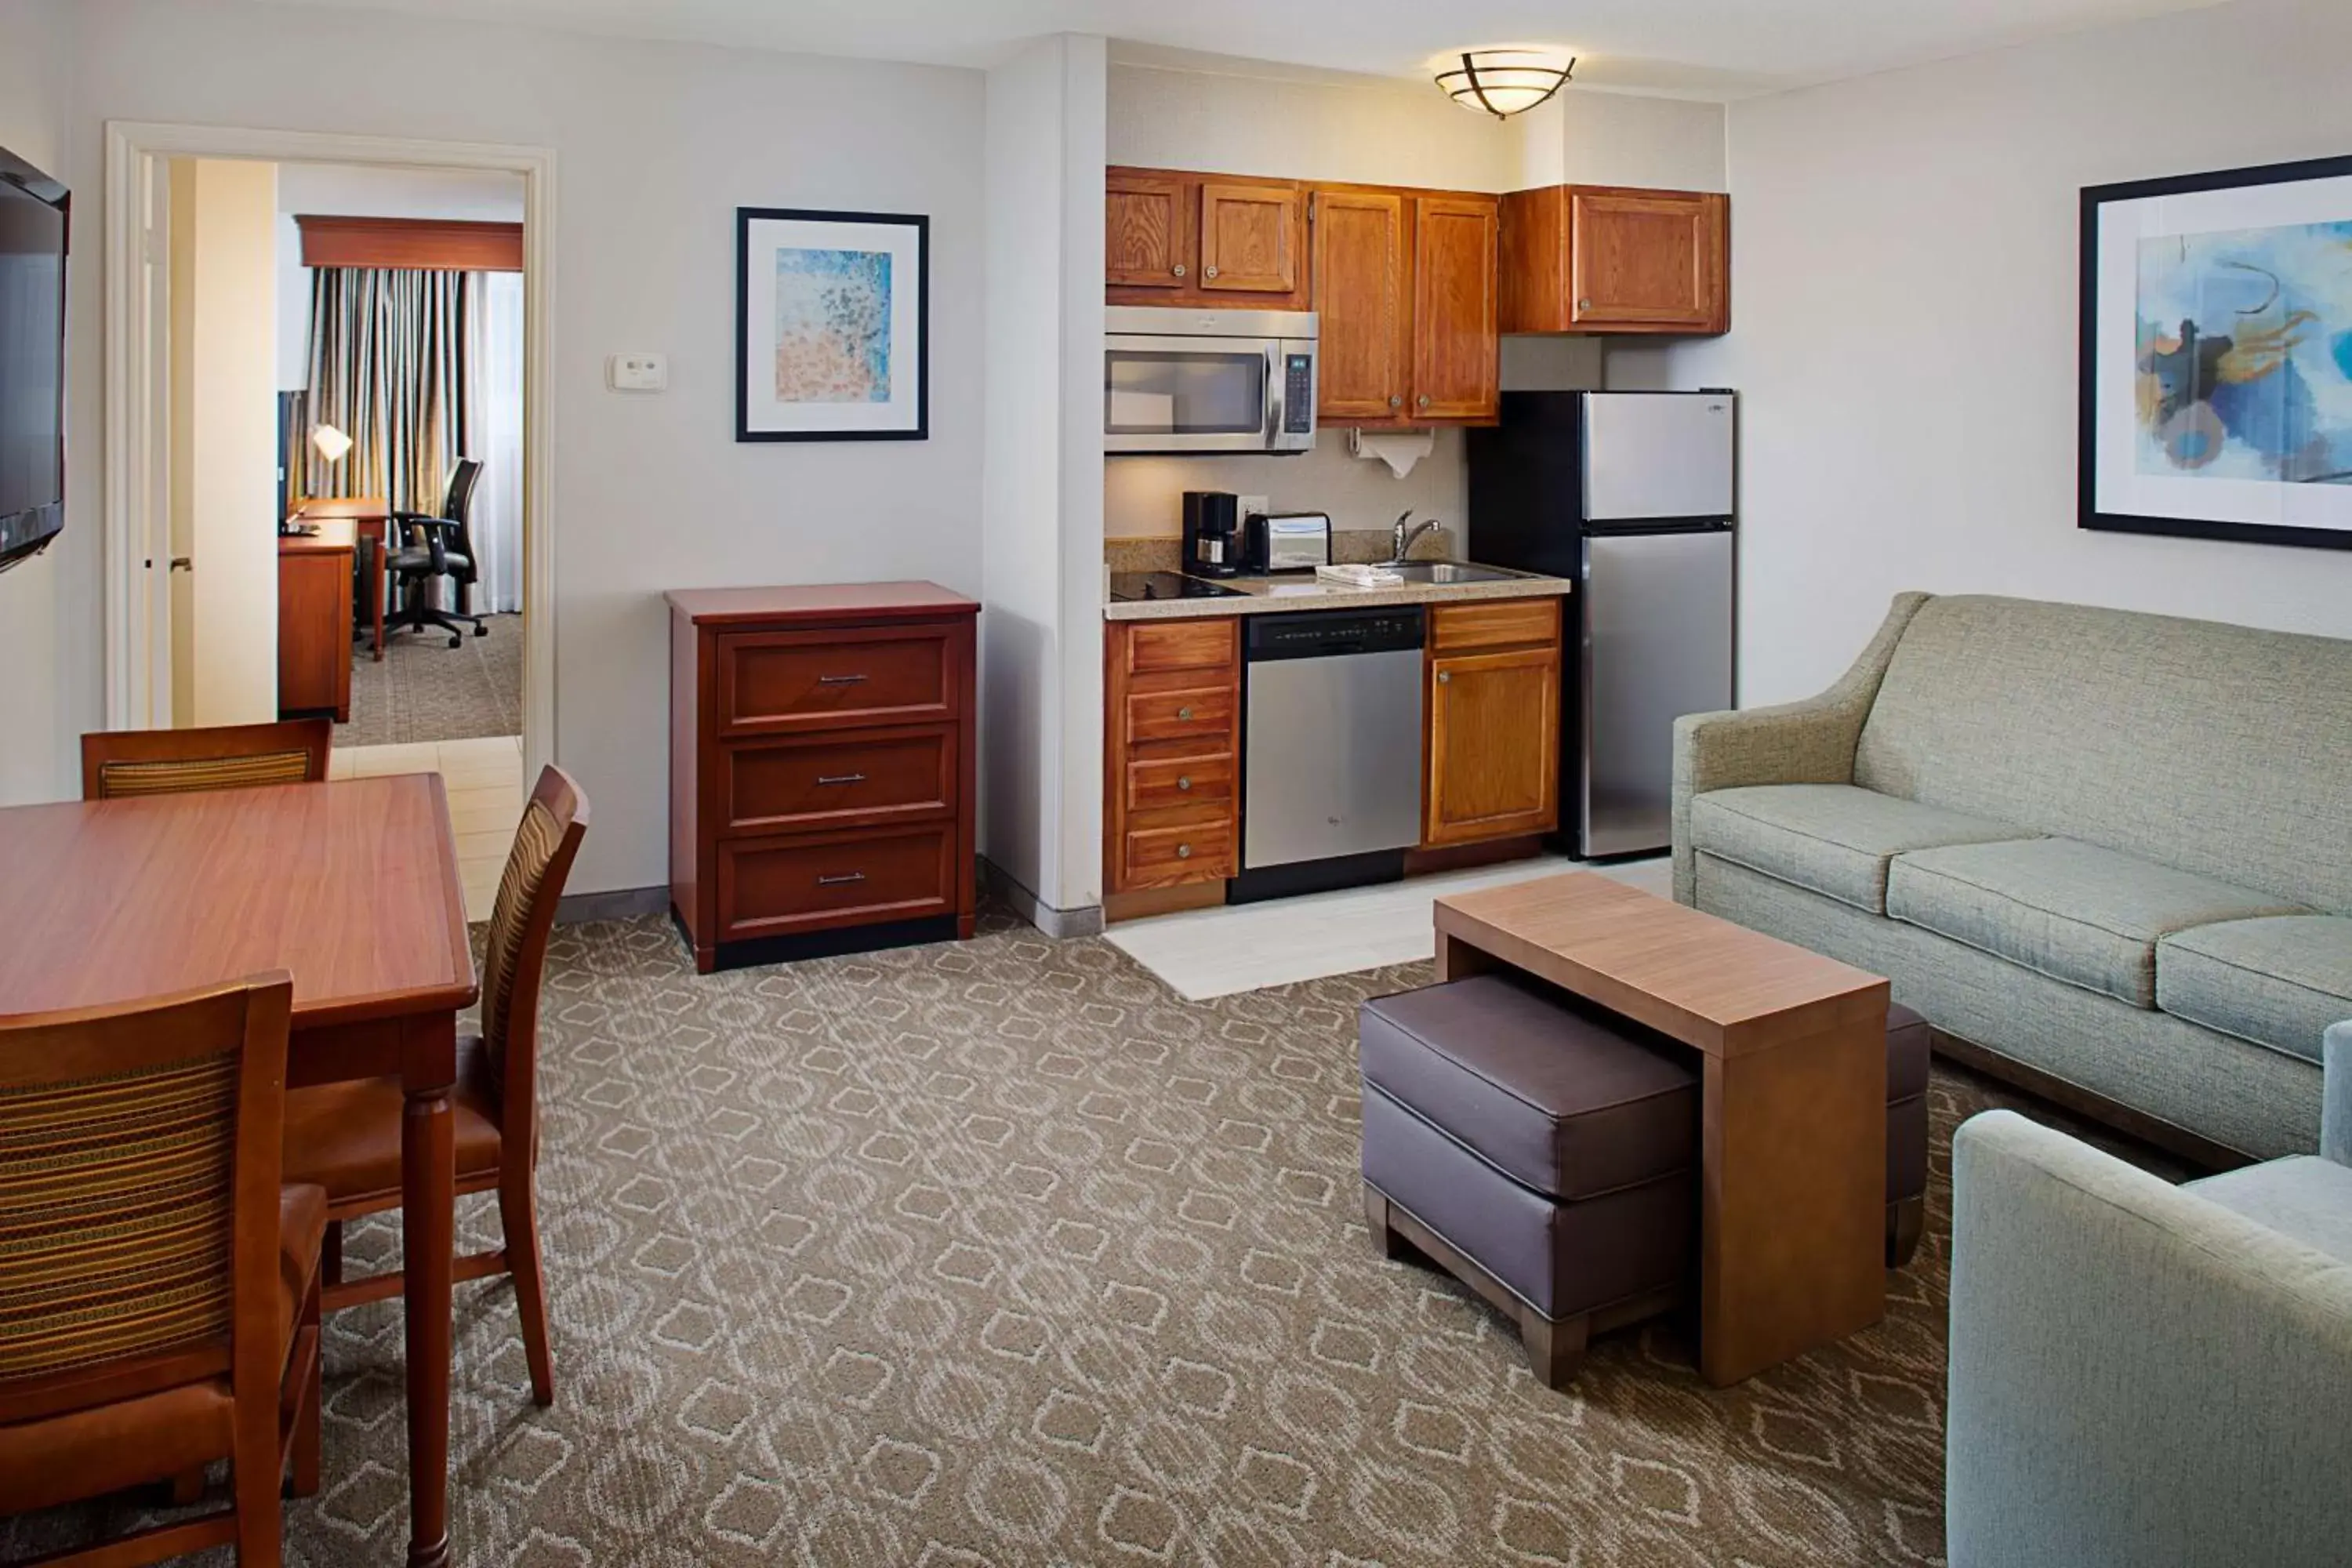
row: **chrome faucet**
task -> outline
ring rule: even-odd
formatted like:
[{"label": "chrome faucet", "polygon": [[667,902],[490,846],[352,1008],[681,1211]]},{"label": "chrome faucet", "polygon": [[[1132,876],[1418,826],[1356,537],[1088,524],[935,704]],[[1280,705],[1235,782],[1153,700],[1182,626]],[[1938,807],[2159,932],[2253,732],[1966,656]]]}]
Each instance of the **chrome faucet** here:
[{"label": "chrome faucet", "polygon": [[1424,520],[1408,529],[1408,523],[1414,513],[1409,509],[1399,515],[1392,528],[1392,553],[1389,564],[1398,564],[1406,562],[1410,548],[1423,535],[1437,529],[1441,526],[1436,519]]}]

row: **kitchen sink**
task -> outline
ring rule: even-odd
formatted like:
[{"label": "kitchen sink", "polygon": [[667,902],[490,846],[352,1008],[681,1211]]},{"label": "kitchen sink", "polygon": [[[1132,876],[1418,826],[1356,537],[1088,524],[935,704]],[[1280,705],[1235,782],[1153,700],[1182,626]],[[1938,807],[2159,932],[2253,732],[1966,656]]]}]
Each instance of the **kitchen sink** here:
[{"label": "kitchen sink", "polygon": [[1388,564],[1386,569],[1394,572],[1410,583],[1438,584],[1469,584],[1503,581],[1524,577],[1527,574],[1506,569],[1457,562],[1412,561]]}]

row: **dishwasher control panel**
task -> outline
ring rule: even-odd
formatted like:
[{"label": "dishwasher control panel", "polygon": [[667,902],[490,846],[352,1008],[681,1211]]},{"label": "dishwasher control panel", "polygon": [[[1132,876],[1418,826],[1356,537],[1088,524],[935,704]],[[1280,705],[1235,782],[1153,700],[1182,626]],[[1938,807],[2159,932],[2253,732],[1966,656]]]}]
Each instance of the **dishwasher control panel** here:
[{"label": "dishwasher control panel", "polygon": [[1421,648],[1424,640],[1424,613],[1419,605],[1378,610],[1307,612],[1251,617],[1246,623],[1244,656],[1247,661],[1325,658]]}]

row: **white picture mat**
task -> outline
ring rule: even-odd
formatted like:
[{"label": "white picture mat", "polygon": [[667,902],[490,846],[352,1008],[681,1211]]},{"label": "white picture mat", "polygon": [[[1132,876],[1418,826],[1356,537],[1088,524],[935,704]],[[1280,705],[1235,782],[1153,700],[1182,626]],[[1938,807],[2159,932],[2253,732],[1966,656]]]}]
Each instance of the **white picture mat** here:
[{"label": "white picture mat", "polygon": [[[745,335],[743,404],[746,427],[752,432],[913,431],[920,426],[922,230],[910,224],[753,218],[748,224],[743,331]],[[891,324],[890,395],[887,402],[844,404],[780,402],[775,393],[776,255],[782,249],[878,250],[891,255]]]},{"label": "white picture mat", "polygon": [[2095,510],[2102,512],[2199,521],[2223,521],[2352,531],[2352,485],[2288,483],[2142,474],[2136,468],[2138,426],[2136,410],[2137,247],[2142,239],[2179,235],[2336,222],[2352,215],[2352,176],[2108,202],[2098,208],[2095,376]]}]

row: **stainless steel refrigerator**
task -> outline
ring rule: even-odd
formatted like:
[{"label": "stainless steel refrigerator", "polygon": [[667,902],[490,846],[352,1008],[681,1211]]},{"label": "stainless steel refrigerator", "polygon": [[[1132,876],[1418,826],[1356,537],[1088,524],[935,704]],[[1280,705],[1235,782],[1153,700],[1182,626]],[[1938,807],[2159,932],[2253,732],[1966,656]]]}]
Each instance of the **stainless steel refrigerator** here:
[{"label": "stainless steel refrigerator", "polygon": [[1735,396],[1727,391],[1692,393],[1506,392],[1498,426],[1469,431],[1468,555],[1473,560],[1575,578],[1563,694],[1560,840],[1579,858],[1615,857],[1663,850],[1668,846],[1673,723],[1679,716],[1733,705],[1735,587]]}]

